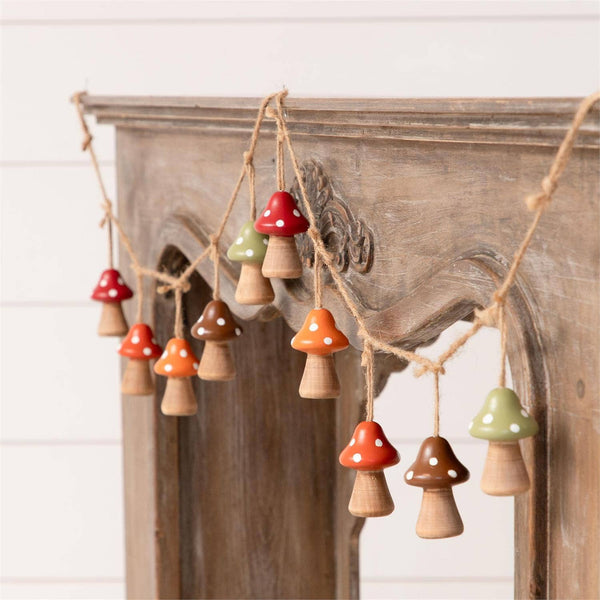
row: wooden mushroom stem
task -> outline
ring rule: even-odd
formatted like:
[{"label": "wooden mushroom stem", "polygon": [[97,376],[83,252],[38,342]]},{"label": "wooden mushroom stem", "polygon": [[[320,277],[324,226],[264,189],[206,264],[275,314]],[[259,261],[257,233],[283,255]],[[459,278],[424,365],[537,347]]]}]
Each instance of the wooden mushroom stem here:
[{"label": "wooden mushroom stem", "polygon": [[206,341],[204,349],[198,369],[198,377],[204,380],[215,381],[228,381],[235,378],[236,371],[228,342],[224,341]]},{"label": "wooden mushroom stem", "polygon": [[121,386],[121,393],[129,395],[151,395],[154,391],[154,383],[151,375],[149,361],[145,360],[130,358],[125,369]]},{"label": "wooden mushroom stem", "polygon": [[333,354],[321,355],[307,354],[307,358],[305,367],[300,385],[299,392],[300,396],[304,398],[320,399],[335,398],[340,395],[340,385],[335,366],[335,360]]},{"label": "wooden mushroom stem", "polygon": [[196,414],[197,410],[197,401],[193,389],[190,377],[168,377],[161,405],[161,410],[163,414],[171,416],[188,416]]},{"label": "wooden mushroom stem", "polygon": [[262,267],[261,263],[253,262],[244,262],[242,265],[239,279],[235,294],[235,299],[239,304],[250,305],[261,305],[270,304],[274,298],[274,292],[270,280],[262,274]]},{"label": "wooden mushroom stem", "polygon": [[265,257],[262,266],[262,274],[268,278],[273,277],[287,279],[294,279],[302,276],[302,264],[299,257],[294,236],[284,237],[271,235],[269,241]]},{"label": "wooden mushroom stem", "polygon": [[507,496],[520,494],[528,490],[530,486],[528,474],[523,459],[518,441],[498,442],[490,441],[481,481],[481,489],[487,494],[495,496]]},{"label": "wooden mushroom stem", "polygon": [[359,517],[376,517],[389,515],[394,509],[394,503],[389,491],[383,470],[377,471],[357,471],[356,478],[348,508],[350,513]]},{"label": "wooden mushroom stem", "polygon": [[446,488],[432,489],[424,489],[423,497],[420,511],[416,526],[416,532],[419,537],[429,539],[447,538],[459,535],[464,531],[464,526],[456,505],[451,487]]},{"label": "wooden mushroom stem", "polygon": [[98,328],[98,335],[103,336],[123,336],[127,334],[128,330],[128,326],[122,310],[121,303],[119,302],[103,302],[102,312]]}]

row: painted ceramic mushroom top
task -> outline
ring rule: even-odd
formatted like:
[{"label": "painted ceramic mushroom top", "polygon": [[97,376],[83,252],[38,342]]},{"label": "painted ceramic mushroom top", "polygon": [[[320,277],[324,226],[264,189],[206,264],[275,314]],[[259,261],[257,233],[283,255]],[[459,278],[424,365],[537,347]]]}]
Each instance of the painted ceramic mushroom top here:
[{"label": "painted ceramic mushroom top", "polygon": [[160,358],[154,365],[154,370],[157,374],[172,377],[187,377],[195,375],[199,365],[199,361],[193,352],[189,343],[185,339],[177,338],[171,338],[168,342],[164,351]]},{"label": "painted ceramic mushroom top", "polygon": [[406,483],[424,488],[440,488],[449,487],[467,481],[470,475],[468,470],[456,457],[449,443],[445,438],[438,436],[433,436],[425,439],[421,445],[416,459],[405,474]]},{"label": "painted ceramic mushroom top", "polygon": [[341,331],[337,329],[333,315],[327,309],[321,308],[311,310],[308,314],[302,327],[295,336],[291,339],[291,346],[295,349],[310,354],[325,355],[342,350],[348,347],[349,343],[348,339]]},{"label": "painted ceramic mushroom top", "polygon": [[339,456],[339,461],[343,466],[362,471],[376,471],[384,469],[398,463],[400,459],[399,454],[386,437],[380,425],[373,421],[363,421],[357,425],[349,443]]},{"label": "painted ceramic mushroom top", "polygon": [[97,285],[94,290],[91,297],[94,300],[111,303],[112,302],[120,302],[128,299],[133,296],[132,290],[127,286],[119,272],[115,269],[106,269],[101,275]]},{"label": "painted ceramic mushroom top", "polygon": [[191,332],[194,337],[201,340],[222,342],[227,341],[241,335],[243,330],[235,320],[229,308],[226,303],[220,300],[213,300],[207,304],[201,316],[192,328]]},{"label": "painted ceramic mushroom top", "polygon": [[228,258],[233,261],[262,263],[265,256],[268,243],[268,236],[257,232],[254,227],[254,221],[248,221],[242,227],[237,238],[229,248],[227,252]]},{"label": "painted ceramic mushroom top", "polygon": [[141,323],[137,323],[132,325],[126,337],[117,351],[120,355],[139,360],[148,360],[158,358],[162,353],[162,349],[156,342],[152,330],[147,324]]},{"label": "painted ceramic mushroom top", "polygon": [[309,224],[298,208],[292,195],[285,191],[278,191],[272,195],[264,210],[254,225],[257,232],[264,234],[285,237],[289,237],[307,231]]},{"label": "painted ceramic mushroom top", "polygon": [[538,426],[534,418],[530,416],[521,404],[519,399],[515,392],[508,388],[496,388],[489,393],[481,410],[469,425],[469,431],[472,436],[492,441],[513,441],[535,435],[538,430]]}]

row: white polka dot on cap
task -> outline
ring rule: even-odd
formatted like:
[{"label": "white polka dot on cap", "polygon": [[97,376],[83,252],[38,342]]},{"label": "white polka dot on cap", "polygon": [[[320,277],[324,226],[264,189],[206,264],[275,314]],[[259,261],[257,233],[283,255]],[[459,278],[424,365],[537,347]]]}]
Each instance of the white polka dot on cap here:
[{"label": "white polka dot on cap", "polygon": [[224,326],[226,323],[225,319],[221,317],[216,320],[218,321],[216,321],[219,326]]},{"label": "white polka dot on cap", "polygon": [[166,349],[161,356],[162,359],[163,357],[163,359],[167,357],[168,355],[168,353]]},{"label": "white polka dot on cap", "polygon": [[238,336],[242,334],[240,333],[242,333],[240,328],[235,328],[235,334]]},{"label": "white polka dot on cap", "polygon": [[199,365],[197,362],[193,362],[193,367],[194,369],[198,369]]},{"label": "white polka dot on cap", "polygon": [[376,439],[375,442],[375,446],[380,447],[384,446],[382,440],[378,439]]},{"label": "white polka dot on cap", "polygon": [[484,424],[488,424],[492,423],[494,418],[492,414],[488,413],[482,419],[482,421]]},{"label": "white polka dot on cap", "polygon": [[147,356],[149,356],[153,353],[152,352],[151,348],[147,347],[146,346],[143,350],[143,354]]},{"label": "white polka dot on cap", "polygon": [[355,438],[352,438],[349,444],[349,446],[353,446],[356,442]]},{"label": "white polka dot on cap", "polygon": [[293,215],[297,217],[300,217],[301,216],[300,212],[296,209],[293,210]]},{"label": "white polka dot on cap", "polygon": [[254,255],[254,250],[249,248],[249,249],[246,250],[245,253],[246,256],[251,257]]},{"label": "white polka dot on cap", "polygon": [[309,330],[315,332],[313,331],[317,331],[319,328],[319,327],[317,323],[311,323],[309,327]]},{"label": "white polka dot on cap", "polygon": [[117,280],[117,281],[119,285],[123,285],[124,283],[122,278],[120,276]]},{"label": "white polka dot on cap", "polygon": [[134,336],[131,338],[131,342],[134,344],[138,344],[140,341],[140,340],[139,336]]},{"label": "white polka dot on cap", "polygon": [[271,211],[267,209],[267,210],[264,211],[263,215],[266,217],[270,216],[271,212]]},{"label": "white polka dot on cap", "polygon": [[511,432],[516,433],[517,433],[520,431],[520,427],[518,424],[514,423],[512,423],[509,428]]},{"label": "white polka dot on cap", "polygon": [[204,335],[205,331],[205,328],[203,327],[199,327],[197,331],[197,334],[200,335]]},{"label": "white polka dot on cap", "polygon": [[435,457],[431,457],[428,462],[432,466],[436,466],[438,463],[438,459]]},{"label": "white polka dot on cap", "polygon": [[355,463],[359,463],[362,459],[362,457],[360,453],[355,453],[352,457],[352,458]]},{"label": "white polka dot on cap", "polygon": [[406,480],[411,481],[414,475],[414,473],[411,469],[411,471],[408,471],[405,476]]},{"label": "white polka dot on cap", "polygon": [[327,345],[331,345],[333,341],[331,337],[325,337],[323,340],[324,344]]},{"label": "white polka dot on cap", "polygon": [[454,469],[450,469],[449,471],[448,469],[448,474],[451,478],[455,478],[457,477],[457,473]]},{"label": "white polka dot on cap", "polygon": [[187,350],[183,349],[182,348],[179,352],[179,354],[182,358],[186,358],[188,355],[188,354]]},{"label": "white polka dot on cap", "polygon": [[108,281],[106,279],[102,279],[100,282],[100,287],[106,287],[108,285]]},{"label": "white polka dot on cap", "polygon": [[117,297],[118,293],[119,292],[115,289],[113,288],[108,291],[108,295],[113,298]]},{"label": "white polka dot on cap", "polygon": [[529,415],[525,409],[521,409],[521,413],[523,417],[528,418],[529,416]]},{"label": "white polka dot on cap", "polygon": [[243,239],[242,237],[238,237],[236,241],[236,242],[237,245],[241,245],[243,243]]},{"label": "white polka dot on cap", "polygon": [[284,220],[280,219],[278,219],[275,224],[276,224],[277,227],[283,227],[285,223],[284,224]]},{"label": "white polka dot on cap", "polygon": [[170,364],[166,364],[164,368],[165,371],[167,372],[171,372],[173,370],[173,366]]}]

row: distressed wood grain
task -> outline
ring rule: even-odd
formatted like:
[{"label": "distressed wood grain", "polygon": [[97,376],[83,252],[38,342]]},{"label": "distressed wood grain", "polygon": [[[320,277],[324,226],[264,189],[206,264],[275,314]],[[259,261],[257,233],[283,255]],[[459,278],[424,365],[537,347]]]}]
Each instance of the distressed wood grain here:
[{"label": "distressed wood grain", "polygon": [[[337,466],[337,456],[359,415],[362,396],[358,355],[354,349],[339,356],[344,394],[338,401],[319,405],[295,398],[295,382],[302,364],[286,344],[311,306],[312,276],[308,268],[299,282],[276,282],[275,306],[262,309],[236,305],[233,298],[239,265],[222,260],[222,295],[239,317],[247,321],[248,334],[236,349],[240,377],[230,384],[197,384],[199,416],[179,423],[158,414],[157,405],[125,398],[124,411],[128,577],[128,595],[139,597],[357,597],[357,542],[361,524],[345,511],[352,479]],[[575,99],[461,100],[330,100],[289,100],[287,111],[296,151],[305,165],[318,164],[351,217],[342,222],[361,222],[372,233],[373,257],[368,269],[342,271],[348,290],[357,299],[372,331],[388,341],[412,349],[428,343],[456,320],[471,317],[473,309],[486,303],[498,280],[503,276],[531,218],[521,199],[538,188],[578,103]],[[539,421],[541,433],[524,447],[534,486],[516,502],[516,597],[580,598],[599,597],[600,527],[598,512],[600,489],[600,286],[599,129],[597,109],[586,122],[552,206],[543,217],[507,305],[510,363],[517,391]],[[117,125],[119,213],[144,263],[172,268],[201,252],[223,213],[259,103],[251,99],[141,98],[85,97],[86,108],[102,122]],[[255,157],[259,209],[275,188],[273,123],[266,123]],[[354,323],[335,290],[327,286],[323,299],[356,348],[360,346]],[[203,263],[186,304],[190,319],[200,313],[212,275],[211,264]],[[245,190],[225,230],[223,246],[231,242],[248,216]],[[167,337],[173,301],[162,297],[153,302],[161,341]],[[289,376],[261,378],[263,356]],[[379,376],[406,365],[378,356]],[[288,187],[294,182],[287,164]]]}]

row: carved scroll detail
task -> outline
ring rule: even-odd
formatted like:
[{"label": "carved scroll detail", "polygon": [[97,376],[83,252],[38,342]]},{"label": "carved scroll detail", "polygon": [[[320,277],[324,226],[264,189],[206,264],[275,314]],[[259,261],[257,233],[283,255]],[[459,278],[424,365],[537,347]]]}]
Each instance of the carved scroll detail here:
[{"label": "carved scroll detail", "polygon": [[[373,233],[363,221],[354,216],[347,204],[336,193],[329,178],[325,173],[321,164],[313,159],[303,163],[300,168],[310,204],[314,212],[318,228],[327,248],[334,258],[338,272],[346,272],[349,267],[360,273],[369,272],[372,268],[374,253]],[[314,260],[314,253],[311,240],[304,234],[298,238],[298,247],[301,258],[307,266],[311,267]],[[301,194],[298,181],[294,180],[290,192],[301,205]]]}]

